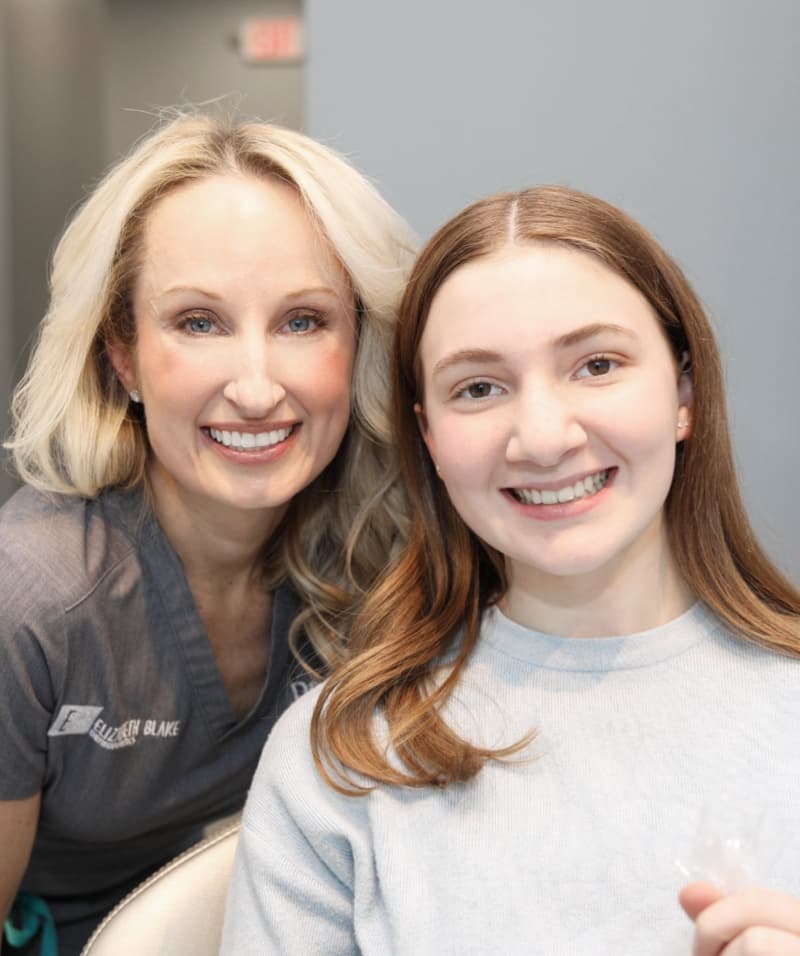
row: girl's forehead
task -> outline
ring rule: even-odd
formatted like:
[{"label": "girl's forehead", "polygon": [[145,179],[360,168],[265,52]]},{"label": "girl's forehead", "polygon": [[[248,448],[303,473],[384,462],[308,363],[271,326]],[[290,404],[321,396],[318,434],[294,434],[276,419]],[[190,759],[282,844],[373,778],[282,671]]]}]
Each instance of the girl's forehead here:
[{"label": "girl's forehead", "polygon": [[432,301],[421,340],[422,356],[452,348],[454,342],[467,339],[484,342],[534,338],[553,341],[589,325],[627,327],[638,333],[649,335],[658,332],[660,324],[649,302],[632,284],[590,254],[562,246],[538,243],[527,245],[513,245],[459,267],[441,285]]},{"label": "girl's forehead", "polygon": [[456,268],[443,282],[433,297],[432,308],[444,300],[495,291],[499,285],[526,285],[530,288],[536,285],[539,292],[543,294],[549,286],[557,285],[561,282],[572,282],[579,277],[584,281],[592,280],[596,283],[617,283],[638,292],[628,281],[593,255],[562,243],[537,241],[528,243],[510,243],[487,255],[476,258]]}]

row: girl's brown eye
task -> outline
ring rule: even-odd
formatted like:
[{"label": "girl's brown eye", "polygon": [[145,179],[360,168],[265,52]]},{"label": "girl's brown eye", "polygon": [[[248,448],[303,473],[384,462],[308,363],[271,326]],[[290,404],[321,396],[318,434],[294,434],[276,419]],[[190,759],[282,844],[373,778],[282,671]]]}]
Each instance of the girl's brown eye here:
[{"label": "girl's brown eye", "polygon": [[473,398],[482,398],[491,394],[491,384],[484,382],[476,382],[467,387],[466,391],[469,396]]},{"label": "girl's brown eye", "polygon": [[603,357],[599,357],[589,361],[586,366],[590,375],[594,376],[605,375],[611,370],[611,360]]}]

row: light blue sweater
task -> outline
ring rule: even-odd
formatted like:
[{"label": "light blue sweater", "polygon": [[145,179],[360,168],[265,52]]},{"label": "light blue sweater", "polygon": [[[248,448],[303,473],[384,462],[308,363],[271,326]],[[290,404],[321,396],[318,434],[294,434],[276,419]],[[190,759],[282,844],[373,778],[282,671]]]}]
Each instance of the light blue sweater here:
[{"label": "light blue sweater", "polygon": [[308,738],[316,692],[305,696],[284,715],[267,743],[248,800],[230,894],[222,952],[228,956],[305,956],[362,953],[366,956],[407,956],[423,954],[546,954],[550,956],[689,956],[691,927],[676,901],[684,870],[706,864],[722,852],[745,864],[757,882],[800,896],[800,663],[732,639],[704,607],[697,606],[667,626],[625,638],[561,639],[526,630],[493,610],[486,615],[481,641],[447,717],[472,739],[500,746],[538,729],[526,762],[488,764],[472,782],[442,790],[380,787],[364,798],[343,797],[322,783],[311,760]]}]

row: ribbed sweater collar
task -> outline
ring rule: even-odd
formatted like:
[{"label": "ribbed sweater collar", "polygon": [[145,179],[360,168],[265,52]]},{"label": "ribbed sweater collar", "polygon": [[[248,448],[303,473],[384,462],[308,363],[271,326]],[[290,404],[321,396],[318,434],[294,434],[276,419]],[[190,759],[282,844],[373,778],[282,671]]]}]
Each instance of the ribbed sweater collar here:
[{"label": "ribbed sweater collar", "polygon": [[509,619],[497,607],[486,611],[480,644],[485,648],[533,665],[557,670],[574,671],[601,671],[620,670],[650,666],[684,653],[699,642],[709,639],[721,625],[717,618],[702,604],[697,603],[682,615],[669,623],[639,633],[618,637],[568,638],[550,635],[527,628]]}]

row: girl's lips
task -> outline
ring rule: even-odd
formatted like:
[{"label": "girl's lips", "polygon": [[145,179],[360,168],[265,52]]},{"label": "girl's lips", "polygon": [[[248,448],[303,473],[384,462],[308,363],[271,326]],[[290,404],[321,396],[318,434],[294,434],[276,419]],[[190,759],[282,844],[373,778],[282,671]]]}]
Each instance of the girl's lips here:
[{"label": "girl's lips", "polygon": [[[541,492],[532,488],[523,489],[508,488],[502,489],[502,493],[521,515],[543,521],[556,521],[577,517],[593,509],[601,503],[610,492],[618,468],[614,467],[597,473],[582,480],[584,482],[591,480],[592,491],[587,493],[584,486],[584,495],[575,495],[570,499],[564,496],[565,500],[559,502],[558,495],[561,490],[546,489]],[[556,501],[552,503],[538,502],[534,501],[536,493],[540,495],[547,494],[548,500],[552,495],[556,495]],[[568,484],[562,488],[575,487]]]},{"label": "girl's lips", "polygon": [[544,505],[549,506],[566,503],[594,495],[604,487],[615,469],[604,469],[590,474],[574,481],[569,481],[554,487],[524,487],[507,489],[511,495],[523,504],[532,505]]}]

